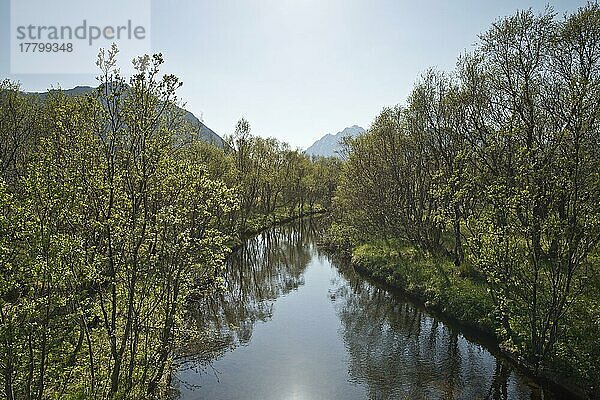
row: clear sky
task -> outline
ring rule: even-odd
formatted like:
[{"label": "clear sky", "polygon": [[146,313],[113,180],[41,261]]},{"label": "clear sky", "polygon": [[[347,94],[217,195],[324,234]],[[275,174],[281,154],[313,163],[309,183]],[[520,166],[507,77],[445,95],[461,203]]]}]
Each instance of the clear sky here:
[{"label": "clear sky", "polygon": [[[180,94],[189,109],[221,136],[232,132],[235,123],[242,115],[249,120],[254,134],[276,137],[302,149],[327,133],[335,133],[355,123],[367,128],[382,107],[403,102],[416,79],[426,68],[452,69],[458,55],[471,47],[496,18],[511,14],[518,9],[531,8],[540,12],[548,2],[507,0],[414,1],[394,0],[152,0],[151,38],[153,51],[162,52],[166,60],[164,71],[178,76],[185,82]],[[95,85],[93,75],[9,75],[8,47],[9,43],[9,0],[0,0],[0,77],[19,80],[26,91],[39,91],[58,85],[66,89],[78,85]],[[585,0],[558,0],[549,3],[560,14],[586,4]],[[48,7],[56,7],[60,1],[47,1]]]}]

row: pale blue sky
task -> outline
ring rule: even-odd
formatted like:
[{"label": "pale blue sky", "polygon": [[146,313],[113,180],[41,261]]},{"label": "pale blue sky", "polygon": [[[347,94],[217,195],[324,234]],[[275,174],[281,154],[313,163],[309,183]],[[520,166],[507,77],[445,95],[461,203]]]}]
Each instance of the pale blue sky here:
[{"label": "pale blue sky", "polygon": [[[496,18],[529,7],[541,12],[548,1],[504,1],[462,0],[458,1],[314,0],[286,0],[256,1],[152,0],[152,50],[162,52],[166,58],[165,71],[179,76],[185,82],[180,94],[189,109],[220,135],[230,134],[236,122],[242,115],[248,119],[255,134],[276,137],[302,149],[326,133],[334,133],[354,124],[367,128],[382,107],[403,102],[417,77],[427,68],[452,69],[458,55],[471,47]],[[25,90],[38,91],[57,85],[68,88],[78,85],[95,85],[92,75],[10,75],[8,55],[9,39],[9,0],[0,0],[0,77],[20,80]],[[587,1],[561,0],[550,3],[559,14],[584,5]],[[48,7],[56,7],[56,1],[47,1]]]}]

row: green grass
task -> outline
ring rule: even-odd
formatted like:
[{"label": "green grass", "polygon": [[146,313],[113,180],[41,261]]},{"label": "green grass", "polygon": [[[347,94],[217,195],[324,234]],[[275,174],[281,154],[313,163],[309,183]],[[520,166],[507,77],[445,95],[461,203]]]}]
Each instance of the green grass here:
[{"label": "green grass", "polygon": [[480,330],[491,335],[495,335],[496,325],[493,316],[494,306],[484,283],[468,277],[449,260],[433,257],[420,253],[413,247],[393,242],[373,242],[356,246],[352,252],[352,263],[359,269],[377,279],[402,290],[424,303],[427,307],[438,310],[450,318],[466,326]]}]

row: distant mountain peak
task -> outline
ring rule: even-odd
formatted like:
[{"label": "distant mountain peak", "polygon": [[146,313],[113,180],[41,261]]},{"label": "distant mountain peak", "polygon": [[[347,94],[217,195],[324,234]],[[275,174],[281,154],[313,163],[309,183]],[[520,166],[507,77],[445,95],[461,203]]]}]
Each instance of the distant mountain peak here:
[{"label": "distant mountain peak", "polygon": [[357,125],[352,125],[335,134],[327,134],[315,142],[303,152],[307,155],[312,156],[335,157],[340,157],[340,152],[342,148],[341,141],[346,137],[356,137],[365,132],[363,128]]}]

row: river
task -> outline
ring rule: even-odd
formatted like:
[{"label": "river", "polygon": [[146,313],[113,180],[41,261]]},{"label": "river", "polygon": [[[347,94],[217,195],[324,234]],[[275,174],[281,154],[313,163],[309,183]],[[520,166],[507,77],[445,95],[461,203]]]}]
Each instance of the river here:
[{"label": "river", "polygon": [[183,400],[202,399],[262,399],[540,399],[560,398],[516,370],[507,362],[495,356],[481,344],[466,338],[459,330],[431,315],[399,294],[388,290],[361,277],[351,268],[335,261],[316,246],[319,224],[307,220],[272,229],[247,241],[229,260],[223,291],[200,299],[190,307],[186,329],[191,332],[182,346],[173,380],[176,398]]}]

